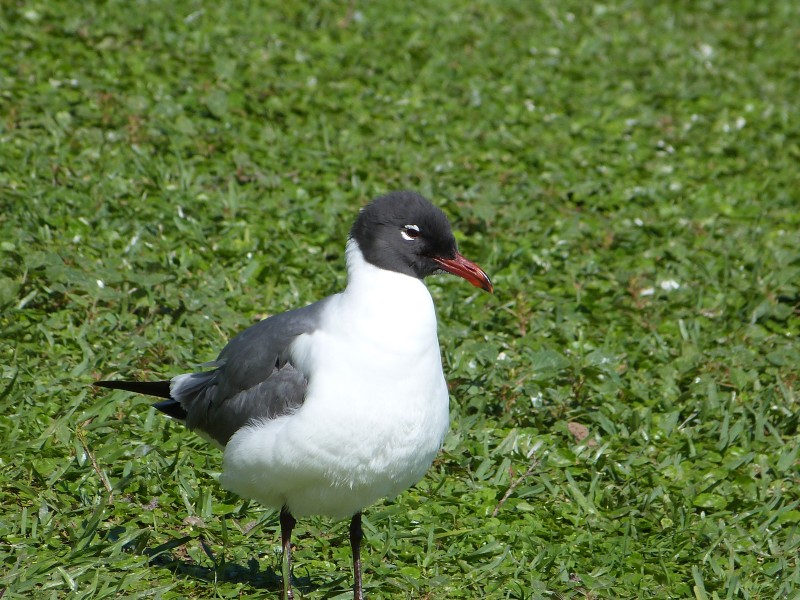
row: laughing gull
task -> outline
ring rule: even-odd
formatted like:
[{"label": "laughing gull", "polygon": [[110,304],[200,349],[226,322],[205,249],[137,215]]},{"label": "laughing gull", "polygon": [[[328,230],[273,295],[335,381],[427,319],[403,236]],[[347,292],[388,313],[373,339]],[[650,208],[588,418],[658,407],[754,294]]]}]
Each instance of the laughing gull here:
[{"label": "laughing gull", "polygon": [[350,519],[350,536],[354,573],[354,599],[363,599],[360,562],[361,510],[381,498],[393,497],[422,479],[440,448],[449,425],[448,391],[442,369],[434,305],[423,278],[436,273],[450,272],[491,293],[494,289],[485,271],[459,254],[449,222],[443,212],[417,193],[404,191],[381,196],[362,209],[352,228],[346,250],[348,280],[345,290],[308,306],[269,317],[234,336],[207,371],[179,375],[170,380],[154,382],[98,381],[96,385],[162,397],[154,406],[224,448],[222,487],[279,511],[283,554],[284,597],[291,600],[291,533],[297,517],[317,514]]}]

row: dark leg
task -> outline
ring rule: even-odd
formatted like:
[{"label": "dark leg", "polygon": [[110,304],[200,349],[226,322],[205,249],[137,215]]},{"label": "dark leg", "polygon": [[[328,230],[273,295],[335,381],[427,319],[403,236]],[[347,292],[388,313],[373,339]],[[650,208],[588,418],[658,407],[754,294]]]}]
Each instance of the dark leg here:
[{"label": "dark leg", "polygon": [[291,534],[296,521],[287,508],[285,506],[281,511],[280,516],[281,536],[283,555],[283,564],[282,568],[283,576],[283,594],[284,600],[293,600],[294,597],[291,585],[292,570],[291,549]]},{"label": "dark leg", "polygon": [[352,518],[350,526],[350,541],[353,559],[354,577],[355,582],[354,587],[354,600],[363,600],[361,567],[360,554],[360,545],[363,535],[361,517],[361,512],[357,512]]}]

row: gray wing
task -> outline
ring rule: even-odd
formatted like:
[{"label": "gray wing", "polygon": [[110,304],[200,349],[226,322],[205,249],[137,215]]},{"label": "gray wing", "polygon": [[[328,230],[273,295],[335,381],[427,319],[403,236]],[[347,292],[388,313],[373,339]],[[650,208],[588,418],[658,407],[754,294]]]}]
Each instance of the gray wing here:
[{"label": "gray wing", "polygon": [[253,420],[274,418],[288,413],[303,404],[307,387],[307,379],[291,362],[289,346],[300,335],[312,332],[318,327],[324,307],[329,298],[308,306],[270,317],[241,332],[230,341],[211,365],[217,367],[213,370],[190,374],[174,382],[171,397],[180,404],[186,413],[186,426],[199,430],[224,446],[236,431]]}]

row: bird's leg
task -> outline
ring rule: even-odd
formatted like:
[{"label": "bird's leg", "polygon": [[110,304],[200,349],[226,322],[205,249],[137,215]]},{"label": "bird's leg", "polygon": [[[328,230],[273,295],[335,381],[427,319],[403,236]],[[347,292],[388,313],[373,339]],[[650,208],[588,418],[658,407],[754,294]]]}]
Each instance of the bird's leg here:
[{"label": "bird's leg", "polygon": [[281,538],[282,543],[283,559],[282,571],[283,575],[283,596],[284,600],[293,600],[294,597],[291,584],[292,571],[291,548],[291,534],[296,521],[287,508],[283,507],[280,514]]},{"label": "bird's leg", "polygon": [[363,600],[361,564],[360,555],[360,544],[363,537],[362,522],[362,517],[361,512],[357,512],[352,518],[350,526],[350,541],[353,560],[354,576],[354,600]]}]

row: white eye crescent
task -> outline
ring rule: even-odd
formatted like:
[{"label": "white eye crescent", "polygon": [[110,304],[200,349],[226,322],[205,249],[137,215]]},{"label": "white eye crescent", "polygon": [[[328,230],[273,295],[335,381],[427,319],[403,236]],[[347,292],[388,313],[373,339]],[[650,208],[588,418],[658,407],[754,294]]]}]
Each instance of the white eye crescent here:
[{"label": "white eye crescent", "polygon": [[408,241],[412,241],[419,237],[420,233],[419,227],[416,225],[410,225],[412,224],[404,226],[401,230],[401,234],[404,239]]}]

